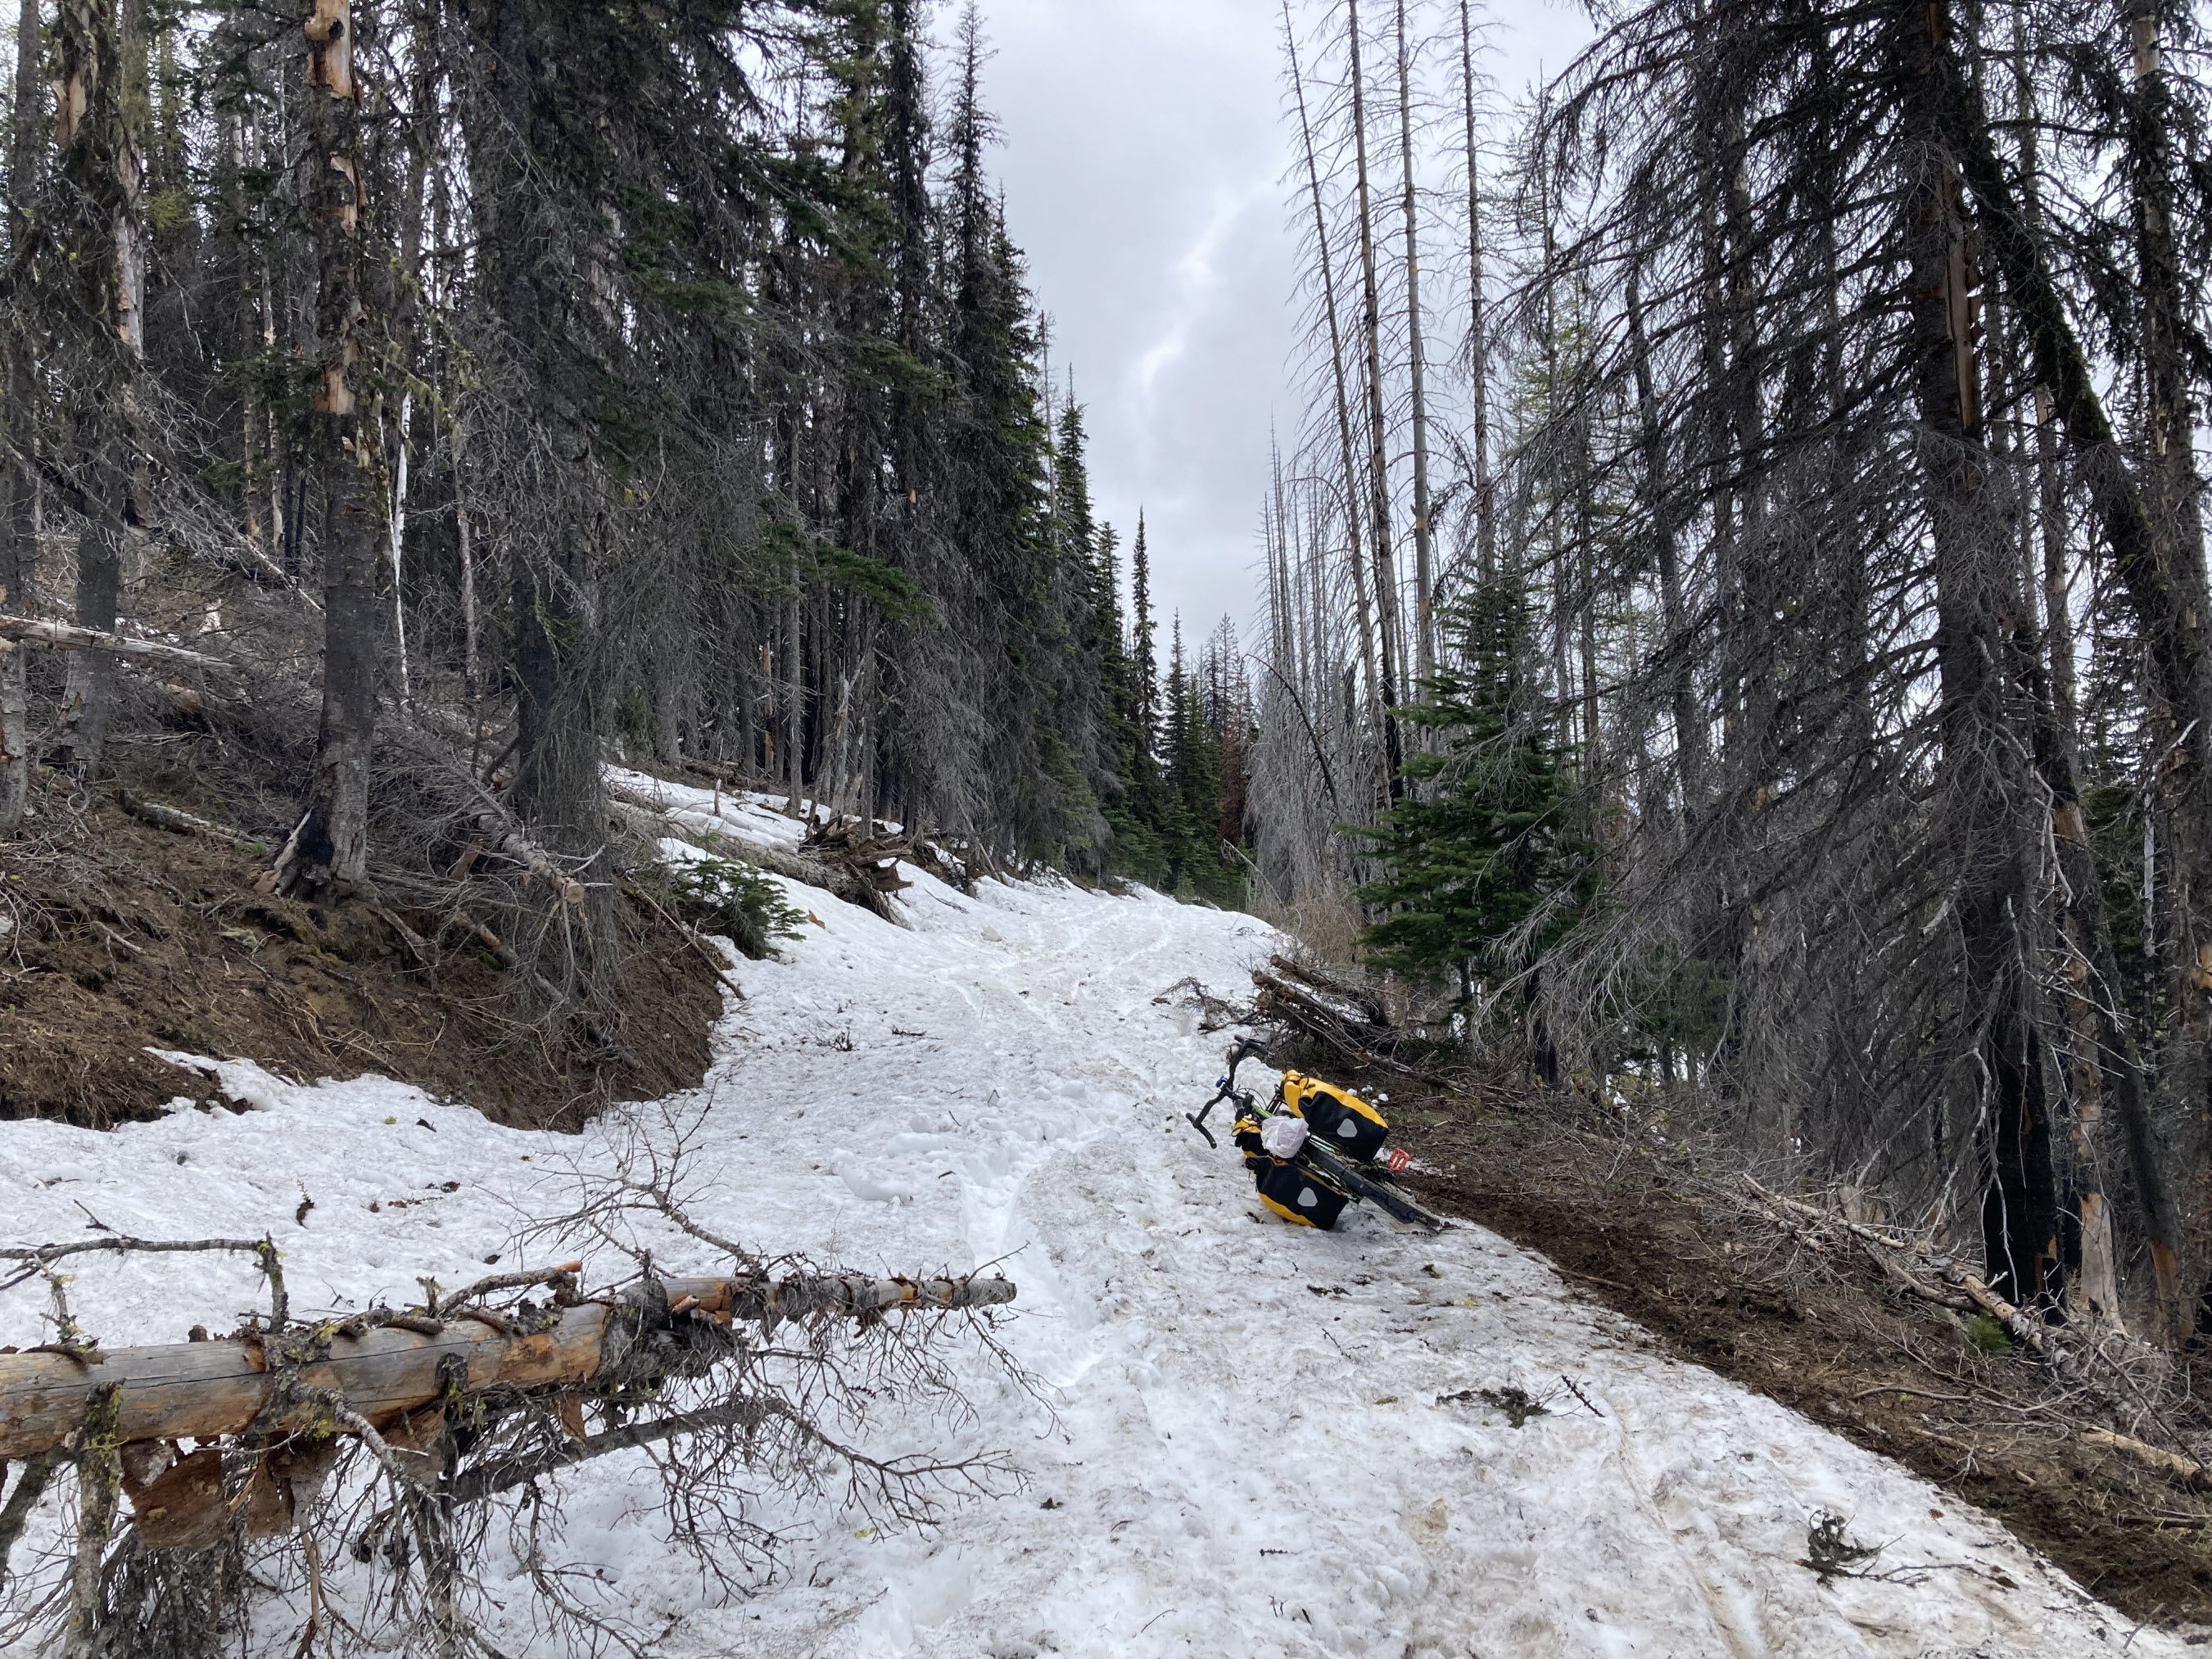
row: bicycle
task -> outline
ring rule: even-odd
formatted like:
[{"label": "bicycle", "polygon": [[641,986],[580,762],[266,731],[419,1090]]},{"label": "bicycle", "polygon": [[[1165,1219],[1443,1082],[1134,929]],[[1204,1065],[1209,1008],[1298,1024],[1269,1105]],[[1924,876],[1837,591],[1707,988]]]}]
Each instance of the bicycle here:
[{"label": "bicycle", "polygon": [[1237,1109],[1234,1137],[1268,1207],[1291,1222],[1330,1229],[1346,1202],[1366,1200],[1399,1221],[1437,1231],[1447,1224],[1399,1188],[1394,1177],[1411,1162],[1401,1147],[1377,1161],[1389,1127],[1377,1111],[1348,1091],[1295,1072],[1285,1072],[1264,1106],[1255,1092],[1236,1087],[1237,1070],[1248,1059],[1267,1063],[1265,1044],[1248,1036],[1228,1050],[1226,1073],[1217,1080],[1217,1093],[1187,1120],[1212,1147],[1219,1145],[1205,1121],[1215,1105],[1228,1100]]}]

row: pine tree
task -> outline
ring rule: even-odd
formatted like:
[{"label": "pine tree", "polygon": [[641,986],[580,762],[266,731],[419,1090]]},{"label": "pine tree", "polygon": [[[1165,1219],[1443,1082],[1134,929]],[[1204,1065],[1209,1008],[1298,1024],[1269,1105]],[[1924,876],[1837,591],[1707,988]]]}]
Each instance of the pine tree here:
[{"label": "pine tree", "polygon": [[1453,613],[1462,666],[1443,668],[1427,683],[1429,698],[1401,714],[1432,737],[1406,764],[1407,792],[1373,824],[1352,830],[1370,844],[1384,872],[1359,890],[1363,902],[1382,914],[1364,933],[1367,957],[1374,965],[1425,982],[1454,977],[1462,1000],[1471,997],[1477,977],[1518,971],[1566,929],[1582,901],[1583,848],[1571,836],[1560,757],[1522,686],[1519,665],[1526,638],[1525,601],[1504,582],[1476,589]]},{"label": "pine tree", "polygon": [[1111,561],[1111,540],[1106,541],[1102,578],[1111,614],[1110,632],[1115,643],[1103,671],[1109,690],[1109,720],[1114,740],[1113,786],[1106,801],[1105,814],[1114,837],[1113,868],[1119,875],[1155,886],[1171,886],[1158,763],[1158,691],[1150,592],[1150,565],[1144,518],[1140,511],[1131,565],[1131,628],[1123,640],[1117,577]]},{"label": "pine tree", "polygon": [[1242,900],[1242,884],[1225,870],[1222,856],[1223,745],[1204,675],[1188,669],[1178,616],[1173,620],[1165,716],[1165,771],[1161,833],[1166,860],[1165,884],[1177,896],[1232,903]]},{"label": "pine tree", "polygon": [[1159,743],[1158,678],[1154,620],[1151,596],[1150,566],[1145,514],[1140,507],[1133,552],[1133,606],[1134,623],[1131,654],[1136,700],[1133,716],[1137,726],[1137,786],[1149,796],[1154,787]]}]

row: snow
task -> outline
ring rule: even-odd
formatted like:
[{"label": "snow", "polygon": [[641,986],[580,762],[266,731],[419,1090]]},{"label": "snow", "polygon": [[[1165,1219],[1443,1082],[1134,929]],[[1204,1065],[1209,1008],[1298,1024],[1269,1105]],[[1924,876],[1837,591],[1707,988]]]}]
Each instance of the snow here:
[{"label": "snow", "polygon": [[[627,1135],[689,1127],[702,1224],[770,1250],[905,1271],[1003,1261],[1021,1294],[1003,1339],[1045,1387],[1036,1399],[979,1353],[961,1362],[980,1420],[966,1428],[894,1419],[874,1431],[878,1450],[1007,1448],[1027,1474],[1026,1489],[957,1507],[931,1533],[882,1532],[822,1501],[785,1503],[786,1557],[745,1601],[708,1593],[665,1545],[642,1469],[613,1458],[577,1474],[568,1544],[666,1654],[1242,1656],[2002,1656],[2183,1651],[2097,1604],[1983,1514],[1766,1399],[1660,1353],[1636,1328],[1582,1301],[1544,1261],[1474,1226],[1427,1237],[1355,1208],[1334,1235],[1265,1220],[1233,1150],[1209,1150],[1182,1119],[1206,1097],[1229,1041],[1164,992],[1188,975],[1224,992],[1277,940],[1250,917],[1052,884],[985,884],[970,897],[908,867],[905,930],[810,888],[793,895],[819,921],[777,961],[734,964],[747,999],[728,1010],[703,1089],[571,1138],[512,1130],[380,1078],[295,1086],[249,1064],[179,1057],[178,1109],[101,1135],[46,1122],[0,1123],[0,1231],[21,1243],[86,1237],[88,1220],[140,1236],[276,1235],[296,1306],[335,1309],[420,1296],[416,1282],[561,1259],[550,1244],[517,1254],[523,1226],[572,1202],[579,1174],[605,1168]],[[192,1322],[226,1327],[258,1297],[251,1265],[92,1258],[74,1264],[73,1305],[108,1345],[180,1340]],[[1930,1565],[1917,1582],[1820,1581],[1801,1565],[1808,1523],[1825,1509],[1885,1549],[1877,1569]],[[0,1342],[44,1340],[42,1299],[30,1285],[0,1297]],[[1510,1386],[1556,1398],[1520,1430],[1469,1392]],[[799,827],[756,802],[723,797],[750,835]],[[503,1652],[542,1652],[514,1596]],[[709,793],[663,786],[678,811],[713,814]],[[202,1107],[209,1079],[246,1111]],[[672,1271],[708,1266],[672,1248],[659,1257]],[[1571,1376],[1599,1416],[1559,1386]]]},{"label": "snow", "polygon": [[[728,834],[759,842],[797,848],[804,840],[807,824],[799,818],[787,815],[785,799],[759,793],[712,789],[674,782],[618,767],[606,769],[608,784],[639,799],[649,800],[673,822],[693,830]],[[807,808],[818,822],[828,818],[829,808],[817,801]]]}]

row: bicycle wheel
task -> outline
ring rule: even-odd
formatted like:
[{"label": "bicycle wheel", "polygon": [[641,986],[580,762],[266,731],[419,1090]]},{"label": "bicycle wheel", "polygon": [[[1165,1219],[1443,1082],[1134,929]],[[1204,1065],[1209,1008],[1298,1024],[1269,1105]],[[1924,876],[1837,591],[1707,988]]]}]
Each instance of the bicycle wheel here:
[{"label": "bicycle wheel", "polygon": [[1381,1175],[1365,1170],[1335,1155],[1326,1147],[1309,1141],[1297,1161],[1308,1164],[1329,1182],[1373,1204],[1398,1220],[1439,1231],[1446,1224],[1443,1219],[1422,1207]]}]

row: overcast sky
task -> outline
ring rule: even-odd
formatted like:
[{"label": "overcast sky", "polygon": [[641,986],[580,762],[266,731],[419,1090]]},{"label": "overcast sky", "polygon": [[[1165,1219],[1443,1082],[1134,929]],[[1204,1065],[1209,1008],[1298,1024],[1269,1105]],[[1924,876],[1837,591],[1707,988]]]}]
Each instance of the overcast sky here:
[{"label": "overcast sky", "polygon": [[[1033,288],[1052,320],[1054,378],[1071,367],[1089,418],[1092,487],[1100,511],[1129,538],[1144,507],[1160,611],[1181,610],[1187,635],[1201,637],[1226,612],[1243,625],[1255,611],[1259,507],[1267,486],[1270,420],[1291,428],[1298,413],[1290,386],[1296,269],[1284,174],[1292,153],[1283,118],[1279,0],[981,0],[994,58],[985,70],[985,94],[1003,129],[994,165],[1006,188],[1012,233],[1028,254]],[[1502,92],[1518,91],[1544,65],[1558,67],[1589,34],[1579,10],[1543,0],[1503,0],[1493,7],[1490,71]]]}]

